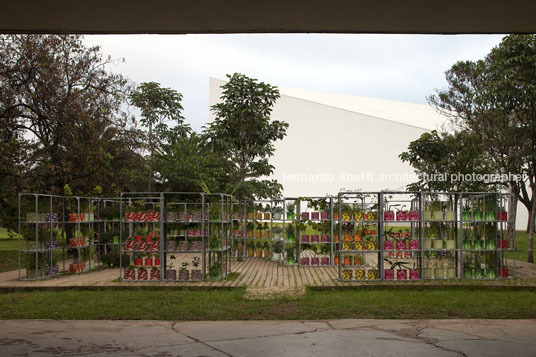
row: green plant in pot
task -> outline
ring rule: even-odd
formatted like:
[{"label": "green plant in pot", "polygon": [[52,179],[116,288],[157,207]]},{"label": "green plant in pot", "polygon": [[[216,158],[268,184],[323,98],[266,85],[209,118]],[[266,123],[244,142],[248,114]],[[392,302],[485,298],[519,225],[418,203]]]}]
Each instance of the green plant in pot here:
[{"label": "green plant in pot", "polygon": [[270,256],[270,245],[268,241],[265,241],[262,246],[264,258],[269,258]]},{"label": "green plant in pot", "polygon": [[189,264],[188,262],[184,262],[181,265],[180,269],[179,267],[179,280],[184,281],[190,280],[189,279],[189,273],[188,268]]},{"label": "green plant in pot", "polygon": [[283,211],[283,207],[278,206],[274,206],[273,208],[272,206],[272,216],[273,220],[281,220],[282,218]]},{"label": "green plant in pot", "polygon": [[174,255],[170,255],[168,261],[168,262],[166,270],[165,275],[166,280],[176,280],[176,270],[173,269],[174,264],[173,264],[176,258]]},{"label": "green plant in pot", "polygon": [[424,255],[423,264],[424,266],[422,270],[422,275],[423,279],[432,279],[432,275],[433,271],[432,270],[433,264],[432,253],[430,252],[425,252]]},{"label": "green plant in pot", "polygon": [[255,251],[255,256],[258,257],[262,257],[262,252],[263,246],[261,241],[259,240],[258,240],[255,245],[256,250]]},{"label": "green plant in pot", "polygon": [[266,221],[263,225],[263,237],[266,238],[270,238],[271,231],[270,229],[270,225]]},{"label": "green plant in pot", "polygon": [[444,212],[441,208],[441,202],[439,201],[434,201],[431,206],[431,210],[432,220],[435,221],[442,221],[444,217]]},{"label": "green plant in pot", "polygon": [[287,220],[293,220],[295,216],[296,202],[292,202],[294,203],[287,203],[286,208],[287,208],[286,211]]},{"label": "green plant in pot", "polygon": [[445,269],[444,269],[442,260],[440,255],[436,253],[438,255],[436,255],[434,271],[434,279],[444,279],[445,273]]},{"label": "green plant in pot", "polygon": [[456,248],[456,241],[455,237],[454,228],[453,226],[448,226],[446,233],[445,248],[447,250],[455,250]]},{"label": "green plant in pot", "polygon": [[248,240],[246,246],[247,244],[247,256],[250,257],[254,257],[255,253],[255,248],[254,241],[252,240]]},{"label": "green plant in pot", "polygon": [[193,258],[192,262],[191,262],[194,269],[191,270],[190,278],[194,281],[202,280],[202,271],[203,270],[199,269],[201,262],[201,261],[200,257],[197,256]]},{"label": "green plant in pot", "polygon": [[295,238],[296,230],[294,224],[290,223],[285,226],[285,229],[288,243],[289,242],[294,242]]},{"label": "green plant in pot", "polygon": [[428,202],[427,201],[424,205],[423,211],[422,214],[422,218],[424,221],[428,221],[432,220],[432,215],[431,204]]},{"label": "green plant in pot", "polygon": [[214,261],[209,268],[209,277],[213,279],[217,279],[221,277],[222,273],[221,268],[221,262],[217,261]]},{"label": "green plant in pot", "polygon": [[283,251],[284,245],[282,240],[272,241],[272,250],[273,254],[272,257],[272,261],[280,261],[281,259],[281,254]]},{"label": "green plant in pot", "polygon": [[455,253],[451,252],[447,252],[446,254],[447,262],[447,272],[446,270],[447,275],[447,279],[455,279],[457,276],[456,258]]},{"label": "green plant in pot", "polygon": [[283,230],[281,226],[277,225],[274,224],[273,229],[272,227],[273,238],[274,240],[278,240],[282,238],[282,234]]},{"label": "green plant in pot", "polygon": [[294,265],[295,263],[295,248],[294,244],[288,244],[285,248],[286,255],[287,259],[287,264],[290,265]]}]

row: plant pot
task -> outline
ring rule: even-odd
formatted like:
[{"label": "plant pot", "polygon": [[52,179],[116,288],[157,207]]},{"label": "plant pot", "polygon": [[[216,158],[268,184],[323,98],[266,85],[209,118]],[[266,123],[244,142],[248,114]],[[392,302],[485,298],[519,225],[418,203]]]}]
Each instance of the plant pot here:
[{"label": "plant pot", "polygon": [[176,249],[177,242],[175,241],[166,241],[166,250],[169,251],[175,251]]},{"label": "plant pot", "polygon": [[508,244],[508,240],[501,240],[500,243],[501,244],[500,249],[509,249]]},{"label": "plant pot", "polygon": [[153,263],[153,259],[151,258],[145,258],[144,261],[144,266],[147,266],[152,267]]},{"label": "plant pot", "polygon": [[409,279],[412,280],[419,280],[419,270],[417,269],[412,269],[410,270],[409,271]]},{"label": "plant pot", "polygon": [[474,212],[474,220],[477,221],[483,221],[484,219],[484,213],[482,212]]},{"label": "plant pot", "polygon": [[269,212],[265,212],[263,215],[264,220],[270,220],[270,214]]},{"label": "plant pot", "polygon": [[485,246],[487,250],[492,250],[496,249],[496,244],[494,240],[489,240],[485,241]]},{"label": "plant pot", "polygon": [[455,212],[453,211],[445,211],[445,220],[448,221],[455,221],[456,219]]},{"label": "plant pot", "polygon": [[355,279],[358,280],[365,280],[366,275],[365,274],[365,270],[363,269],[356,269],[355,272]]},{"label": "plant pot", "polygon": [[295,257],[291,256],[292,257],[288,257],[287,260],[287,264],[290,265],[294,265],[295,263]]},{"label": "plant pot", "polygon": [[165,274],[165,278],[166,280],[170,280],[175,281],[176,279],[176,275],[177,271],[175,270],[166,270]]},{"label": "plant pot", "polygon": [[133,263],[137,266],[142,266],[143,264],[143,259],[141,258],[135,258],[135,263]]},{"label": "plant pot", "polygon": [[309,235],[301,235],[301,243],[309,243]]},{"label": "plant pot", "polygon": [[270,238],[270,231],[264,231],[263,234],[264,238]]},{"label": "plant pot", "polygon": [[183,223],[187,223],[189,220],[189,214],[186,212],[179,212],[178,214],[178,218],[179,222]]},{"label": "plant pot", "polygon": [[373,221],[377,220],[377,212],[371,211],[370,211],[365,214],[365,219],[368,221]]},{"label": "plant pot", "polygon": [[352,280],[353,278],[353,270],[351,269],[343,269],[342,274],[342,280]]},{"label": "plant pot", "polygon": [[445,269],[443,268],[434,268],[434,279],[444,279]]},{"label": "plant pot", "polygon": [[255,219],[258,220],[262,220],[262,213],[258,212],[255,214]]},{"label": "plant pot", "polygon": [[485,278],[485,273],[484,269],[478,268],[476,269],[475,270],[475,278],[477,279],[481,279]]},{"label": "plant pot", "polygon": [[254,234],[254,231],[250,230],[248,230],[247,233],[247,237],[249,238],[253,238]]},{"label": "plant pot", "polygon": [[473,277],[473,270],[469,268],[465,268],[464,271],[464,278],[468,279],[472,279]]},{"label": "plant pot", "polygon": [[178,219],[178,212],[167,212],[166,215],[166,221],[169,222],[176,222]]},{"label": "plant pot", "polygon": [[384,221],[394,221],[394,217],[395,217],[394,211],[385,211],[384,214]]},{"label": "plant pot", "polygon": [[501,278],[508,278],[509,274],[509,269],[506,267],[502,267],[504,268],[498,268],[497,271],[497,277]]},{"label": "plant pot", "polygon": [[472,219],[472,212],[470,211],[463,211],[462,214],[462,221],[471,221]]},{"label": "plant pot", "polygon": [[484,241],[482,240],[475,240],[474,243],[474,249],[477,250],[483,250],[484,248]]},{"label": "plant pot", "polygon": [[[364,242],[360,241],[359,242],[355,242],[353,245],[353,250],[357,250],[359,251],[364,250],[365,246]],[[347,250],[352,250],[351,246],[351,242],[344,242],[350,244],[350,249]],[[344,248],[344,244],[343,242],[343,246]]]},{"label": "plant pot", "polygon": [[321,213],[321,220],[329,220],[329,212],[324,212],[326,211],[322,212]]},{"label": "plant pot", "polygon": [[508,216],[506,211],[501,211],[497,212],[497,220],[500,221],[506,221],[508,220]]},{"label": "plant pot", "polygon": [[287,212],[287,220],[293,220],[294,218],[294,213],[290,212]]},{"label": "plant pot", "polygon": [[351,266],[353,262],[352,257],[348,256],[344,256],[346,257],[343,257],[343,265],[347,266]]},{"label": "plant pot", "polygon": [[276,240],[280,240],[281,238],[281,233],[277,232],[279,233],[273,233],[273,239]]},{"label": "plant pot", "polygon": [[319,220],[320,218],[320,213],[318,212],[311,212],[311,220]]},{"label": "plant pot", "polygon": [[406,221],[408,218],[408,216],[407,212],[403,211],[399,211],[397,212],[396,213],[396,220],[399,221]]},{"label": "plant pot", "polygon": [[139,269],[138,272],[138,280],[146,280],[148,279],[148,275],[147,270],[143,269]]},{"label": "plant pot", "polygon": [[444,244],[443,240],[439,239],[436,239],[432,240],[432,249],[437,250],[443,250]]},{"label": "plant pot", "polygon": [[274,221],[275,220],[281,220],[282,218],[282,217],[281,213],[273,213],[272,217]]},{"label": "plant pot", "polygon": [[259,249],[258,248],[255,252],[255,256],[260,258],[261,256],[262,258],[262,253],[263,251]]},{"label": "plant pot", "polygon": [[178,280],[182,281],[186,281],[189,280],[189,271],[187,270],[179,270],[179,276]]},{"label": "plant pot", "polygon": [[302,257],[300,260],[300,265],[305,266],[311,265],[310,264],[310,259],[307,257]]},{"label": "plant pot", "polygon": [[158,269],[152,269],[150,272],[150,280],[160,280],[160,270]]},{"label": "plant pot", "polygon": [[423,279],[431,279],[432,277],[432,269],[430,268],[423,268],[422,271]]},{"label": "plant pot", "polygon": [[386,250],[390,251],[394,250],[394,241],[386,240],[384,242],[384,250]]},{"label": "plant pot", "polygon": [[409,222],[410,221],[418,221],[419,219],[419,211],[410,211],[408,215]]},{"label": "plant pot", "polygon": [[368,270],[367,273],[367,280],[377,280],[378,278],[378,270]]},{"label": "plant pot", "polygon": [[253,212],[248,212],[247,215],[247,219],[249,220],[253,220],[255,216]]},{"label": "plant pot", "polygon": [[321,260],[321,265],[324,266],[330,265],[330,258],[328,257],[322,257]]},{"label": "plant pot", "polygon": [[195,281],[201,281],[202,279],[202,270],[198,269],[192,269],[190,273],[190,280]]},{"label": "plant pot", "polygon": [[362,265],[362,257],[358,255],[359,256],[354,256],[353,258],[353,262],[354,266],[358,266]]},{"label": "plant pot", "polygon": [[151,241],[149,245],[150,247],[149,251],[159,251],[160,249],[160,239],[155,239]]},{"label": "plant pot", "polygon": [[401,270],[397,270],[397,280],[407,280],[408,276],[408,270],[404,269],[399,269]]},{"label": "plant pot", "polygon": [[195,240],[197,241],[193,241],[189,242],[189,246],[188,247],[190,251],[202,251],[203,249],[203,242],[200,240]]},{"label": "plant pot", "polygon": [[318,266],[320,262],[319,258],[318,257],[315,257],[311,258],[311,265],[314,266]]},{"label": "plant pot", "polygon": [[329,235],[325,234],[321,235],[321,242],[324,243],[328,243],[330,242]]},{"label": "plant pot", "polygon": [[455,250],[456,248],[456,240],[445,240],[445,249],[448,250]]},{"label": "plant pot", "polygon": [[155,258],[154,261],[154,266],[159,267],[161,263],[161,262],[160,258]]},{"label": "plant pot", "polygon": [[471,240],[464,240],[463,243],[463,249],[466,250],[472,250],[473,248],[473,241]]},{"label": "plant pot", "polygon": [[179,241],[179,251],[183,252],[188,251],[189,242],[187,241]]},{"label": "plant pot", "polygon": [[302,212],[301,215],[301,219],[302,221],[306,221],[309,220],[309,212]]},{"label": "plant pot", "polygon": [[127,280],[135,280],[135,277],[136,273],[134,269],[126,269],[124,272],[124,279]]},{"label": "plant pot", "polygon": [[375,241],[368,241],[366,245],[366,249],[370,251],[377,250],[377,242]]},{"label": "plant pot", "polygon": [[390,269],[386,270],[384,270],[384,280],[394,280],[394,270]]},{"label": "plant pot", "polygon": [[447,275],[447,279],[455,279],[457,276],[457,269],[455,268],[447,268],[447,272],[446,270]]},{"label": "plant pot", "polygon": [[496,213],[492,212],[487,212],[485,213],[486,221],[494,221],[496,218]]},{"label": "plant pot", "polygon": [[424,239],[423,242],[423,248],[424,250],[428,250],[432,249],[432,239]]},{"label": "plant pot", "polygon": [[311,235],[311,243],[319,243],[319,236],[317,235]]},{"label": "plant pot", "polygon": [[419,241],[417,240],[410,240],[409,243],[409,249],[413,251],[418,250],[419,250]]},{"label": "plant pot", "polygon": [[248,257],[254,257],[255,250],[253,249],[248,249],[247,252]]},{"label": "plant pot", "polygon": [[406,241],[404,240],[400,241],[397,241],[396,243],[396,247],[398,251],[402,251],[406,250]]},{"label": "plant pot", "polygon": [[258,238],[262,238],[262,231],[256,231],[255,233],[255,237]]},{"label": "plant pot", "polygon": [[272,261],[277,262],[281,260],[281,253],[273,253],[272,257]]},{"label": "plant pot", "polygon": [[437,221],[442,221],[444,217],[444,212],[442,211],[433,211],[432,214],[432,220]]},{"label": "plant pot", "polygon": [[426,210],[422,212],[422,216],[424,221],[428,221],[432,220],[432,212],[430,211],[426,211]]},{"label": "plant pot", "polygon": [[362,212],[354,212],[353,217],[354,221],[359,222],[363,221],[364,219],[364,213]]},{"label": "plant pot", "polygon": [[271,257],[270,256],[270,251],[269,249],[267,250],[263,250],[263,254],[265,258]]},{"label": "plant pot", "polygon": [[489,279],[496,279],[497,277],[497,273],[495,269],[491,268],[489,268],[486,273],[486,278]]}]

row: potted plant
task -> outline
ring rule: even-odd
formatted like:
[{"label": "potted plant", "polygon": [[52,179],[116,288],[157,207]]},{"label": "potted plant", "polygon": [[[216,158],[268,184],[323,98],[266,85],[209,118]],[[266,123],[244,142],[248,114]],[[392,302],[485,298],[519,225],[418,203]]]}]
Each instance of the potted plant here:
[{"label": "potted plant", "polygon": [[263,234],[264,238],[270,238],[270,227],[268,223],[269,222],[265,222],[263,226]]},{"label": "potted plant", "polygon": [[254,241],[250,240],[248,240],[246,246],[247,244],[247,256],[250,257],[254,257],[255,255],[255,248]]},{"label": "potted plant", "polygon": [[265,209],[263,213],[263,219],[266,220],[270,220],[270,215],[271,217],[270,211],[271,209],[269,205],[267,204],[265,207]]},{"label": "potted plant", "polygon": [[272,241],[272,253],[273,251],[272,261],[280,261],[281,259],[281,254],[283,251],[284,245],[282,240]]},{"label": "potted plant", "polygon": [[433,263],[431,252],[425,252],[424,255],[423,263],[424,267],[423,266],[422,273],[423,279],[432,279],[432,274],[433,272],[432,267]]},{"label": "potted plant", "polygon": [[405,221],[409,218],[407,212],[403,210],[405,207],[405,205],[402,205],[402,206],[399,210],[397,206],[396,219],[398,221]]},{"label": "potted plant", "polygon": [[166,280],[176,280],[176,270],[173,269],[173,263],[175,259],[176,259],[174,255],[170,255],[168,263],[168,266],[166,270],[165,275]]},{"label": "potted plant", "polygon": [[183,252],[188,251],[189,247],[188,241],[186,240],[181,240],[177,243],[179,243],[179,248],[177,249],[181,252]]},{"label": "potted plant", "polygon": [[342,280],[352,280],[353,278],[353,270],[351,269],[343,269],[342,272]]},{"label": "potted plant", "polygon": [[191,270],[190,276],[191,280],[195,281],[199,281],[202,280],[202,270],[200,269],[199,268],[201,262],[200,258],[196,256],[197,257],[194,257],[192,261],[192,266],[195,268]]},{"label": "potted plant", "polygon": [[283,207],[277,206],[273,207],[272,208],[272,216],[273,220],[281,220],[282,218],[283,211]]},{"label": "potted plant", "polygon": [[432,210],[431,214],[432,216],[432,220],[437,221],[442,221],[444,218],[444,212],[441,208],[441,202],[439,201],[434,201],[431,206],[431,210]]},{"label": "potted plant", "polygon": [[263,252],[264,257],[266,258],[270,257],[270,246],[268,241],[265,241],[262,246]]},{"label": "potted plant", "polygon": [[258,257],[262,257],[262,251],[263,247],[261,241],[257,241],[255,246],[256,248],[255,256]]},{"label": "potted plant", "polygon": [[282,238],[282,234],[283,230],[281,226],[274,225],[273,229],[272,230],[273,234],[273,238],[274,240],[278,240]]},{"label": "potted plant", "polygon": [[308,244],[310,242],[309,235],[303,234],[301,236],[301,243],[304,244]]},{"label": "potted plant", "polygon": [[155,266],[154,265],[151,269],[150,274],[150,280],[160,280],[160,271],[159,267]]},{"label": "potted plant", "polygon": [[295,215],[296,202],[292,203],[287,203],[287,220],[293,220]]},{"label": "potted plant", "polygon": [[255,234],[256,238],[262,238],[262,231],[263,227],[261,223],[259,222],[256,227],[256,231]]},{"label": "potted plant", "polygon": [[134,258],[135,263],[134,264],[138,267],[142,266],[143,264],[143,259],[144,253],[139,254],[141,255],[136,256],[135,260]]},{"label": "potted plant", "polygon": [[176,251],[176,247],[177,243],[174,239],[168,239],[170,240],[166,240],[166,251],[172,251],[170,252]]},{"label": "potted plant", "polygon": [[149,267],[153,266],[153,258],[150,256],[148,256],[144,258],[144,266],[148,266]]},{"label": "potted plant", "polygon": [[147,270],[143,266],[138,268],[138,280],[147,280],[148,276]]},{"label": "potted plant", "polygon": [[136,275],[135,266],[132,264],[130,264],[126,269],[124,275],[125,280],[134,280],[136,279]]},{"label": "potted plant", "polygon": [[422,217],[423,221],[431,221],[432,219],[432,214],[431,205],[428,201],[424,204],[424,208],[422,213]]},{"label": "potted plant", "polygon": [[457,276],[457,270],[456,265],[455,254],[452,252],[448,252],[446,253],[447,259],[447,269],[446,271],[447,275],[447,279],[455,279]]},{"label": "potted plant", "polygon": [[262,204],[258,204],[256,207],[255,219],[258,221],[262,220],[263,209]]},{"label": "potted plant", "polygon": [[184,262],[181,265],[180,269],[179,267],[179,280],[182,281],[188,281],[189,279],[189,273],[188,268],[189,264],[188,262]]},{"label": "potted plant", "polygon": [[159,253],[154,255],[154,260],[153,265],[157,267],[160,267],[161,262]]},{"label": "potted plant", "polygon": [[246,226],[247,236],[249,238],[253,238],[254,236],[254,226],[253,222],[248,222]]},{"label": "potted plant", "polygon": [[445,270],[442,264],[441,258],[440,257],[436,257],[435,263],[434,274],[434,279],[444,279],[445,274]]},{"label": "potted plant", "polygon": [[286,255],[287,259],[287,264],[290,265],[294,265],[295,263],[295,249],[294,244],[288,244],[285,248]]},{"label": "potted plant", "polygon": [[419,271],[416,267],[415,261],[413,264],[413,268],[409,270],[409,279],[412,280],[417,280],[421,277],[419,275]]},{"label": "potted plant", "polygon": [[285,229],[288,243],[289,242],[294,242],[295,234],[295,228],[293,224],[289,224],[285,226]]},{"label": "potted plant", "polygon": [[378,270],[376,269],[370,269],[368,270],[367,271],[367,280],[377,280],[378,278]]},{"label": "potted plant", "polygon": [[209,268],[209,277],[213,279],[217,279],[221,277],[222,275],[221,266],[221,262],[215,261]]}]

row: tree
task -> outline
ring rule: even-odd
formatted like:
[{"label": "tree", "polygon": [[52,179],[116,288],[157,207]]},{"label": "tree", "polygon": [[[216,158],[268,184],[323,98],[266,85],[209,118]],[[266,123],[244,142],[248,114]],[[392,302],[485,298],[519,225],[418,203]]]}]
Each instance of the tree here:
[{"label": "tree", "polygon": [[[419,181],[408,185],[408,189],[414,191],[452,191],[457,192],[464,191],[481,192],[494,188],[495,184],[463,179],[457,174],[485,174],[490,173],[492,164],[485,153],[477,135],[467,131],[459,131],[452,134],[445,132],[439,133],[435,131],[423,133],[420,138],[410,143],[407,151],[400,154],[399,156],[403,162],[407,162],[412,165],[419,176]],[[445,180],[434,179],[433,175],[439,173],[448,175]]]},{"label": "tree", "polygon": [[153,82],[144,82],[134,91],[129,95],[130,104],[138,107],[141,111],[141,117],[140,121],[142,125],[148,128],[147,143],[146,147],[149,151],[148,166],[148,191],[151,192],[154,178],[153,165],[153,159],[156,151],[161,151],[162,141],[169,136],[169,130],[168,121],[172,120],[176,121],[175,132],[180,131],[179,134],[186,134],[190,132],[189,126],[184,124],[184,118],[181,113],[183,109],[181,103],[182,95],[175,90],[168,88],[162,88],[159,83]]},{"label": "tree", "polygon": [[[454,125],[477,135],[485,151],[495,166],[504,173],[525,174],[528,178],[527,182],[520,182],[516,180],[509,180],[510,189],[529,211],[529,228],[528,261],[533,263],[533,249],[536,209],[536,35],[506,35],[499,45],[493,48],[483,60],[458,62],[446,73],[448,89],[440,91],[436,95],[429,97],[429,103],[451,118]],[[530,187],[531,193],[527,193],[526,184]]]},{"label": "tree", "polygon": [[85,47],[80,36],[32,35],[2,35],[0,39],[0,137],[2,144],[0,150],[2,189],[2,215],[4,220],[16,202],[17,192],[31,190],[61,194],[65,184],[69,184],[75,193],[87,193],[96,185],[112,190],[114,181],[119,183],[115,189],[125,183],[139,164],[141,158],[137,153],[138,132],[129,125],[127,116],[121,109],[129,89],[128,80],[122,76],[110,73],[106,69],[107,65],[113,62],[110,58],[103,58],[99,47]]},{"label": "tree", "polygon": [[274,141],[284,139],[288,123],[270,119],[274,103],[279,97],[279,91],[274,87],[241,74],[226,75],[230,79],[223,87],[222,101],[211,108],[215,115],[215,120],[206,127],[204,133],[214,153],[220,156],[222,165],[228,174],[227,186],[224,192],[236,195],[241,205],[246,199],[275,197],[281,194],[282,186],[275,180],[265,178],[272,174],[274,167],[269,163],[269,159],[274,153]]}]

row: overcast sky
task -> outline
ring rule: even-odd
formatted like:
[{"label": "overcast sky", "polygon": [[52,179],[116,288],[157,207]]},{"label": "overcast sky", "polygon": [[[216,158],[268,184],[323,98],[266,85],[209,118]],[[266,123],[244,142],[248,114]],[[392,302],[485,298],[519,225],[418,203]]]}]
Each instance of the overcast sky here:
[{"label": "overcast sky", "polygon": [[458,35],[454,36],[408,35],[364,35],[310,34],[291,34],[279,35],[264,34],[260,35],[121,35],[85,36],[85,42],[89,45],[100,45],[104,54],[127,61],[110,68],[115,72],[124,74],[136,83],[151,81],[159,82],[162,86],[173,88],[183,94],[184,116],[196,131],[208,121],[208,86],[210,77],[224,79],[226,74],[238,72],[277,86],[426,104],[426,96],[433,94],[435,89],[445,87],[444,72],[458,60],[474,60],[484,57],[492,47],[498,44],[503,36],[495,35]]}]

